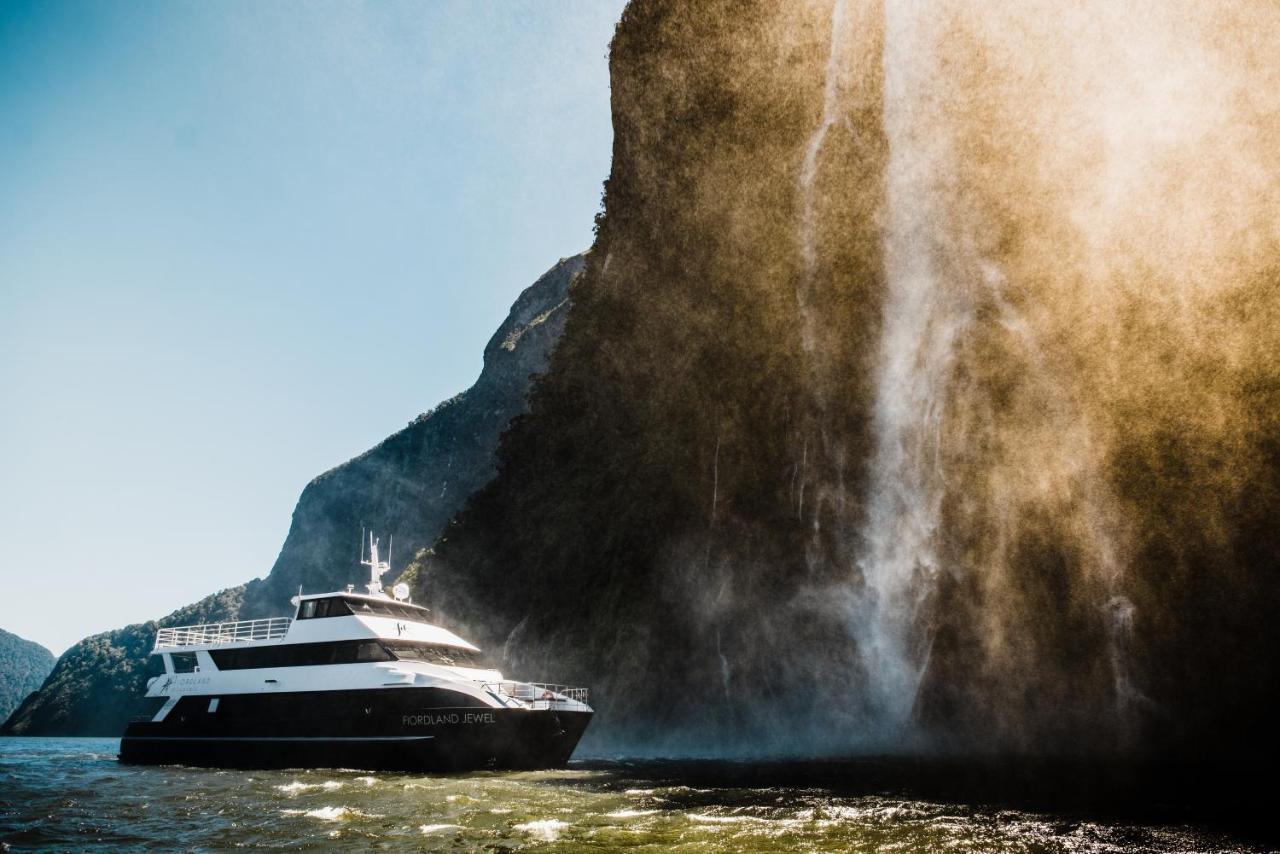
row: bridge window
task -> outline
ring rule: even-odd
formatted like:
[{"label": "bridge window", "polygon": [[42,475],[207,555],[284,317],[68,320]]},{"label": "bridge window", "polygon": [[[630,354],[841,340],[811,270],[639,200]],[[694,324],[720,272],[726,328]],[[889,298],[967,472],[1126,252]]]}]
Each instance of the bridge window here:
[{"label": "bridge window", "polygon": [[298,619],[306,619],[330,617],[345,616],[351,615],[351,611],[342,597],[328,597],[330,598],[305,600],[301,603],[298,614]]},{"label": "bridge window", "polygon": [[170,656],[173,661],[173,673],[191,673],[196,671],[197,667],[197,659],[195,653],[171,653]]},{"label": "bridge window", "polygon": [[368,599],[353,597],[345,597],[346,606],[350,609],[350,613],[361,616],[380,616],[422,622],[426,620],[428,613],[427,609],[407,603],[387,600]]}]

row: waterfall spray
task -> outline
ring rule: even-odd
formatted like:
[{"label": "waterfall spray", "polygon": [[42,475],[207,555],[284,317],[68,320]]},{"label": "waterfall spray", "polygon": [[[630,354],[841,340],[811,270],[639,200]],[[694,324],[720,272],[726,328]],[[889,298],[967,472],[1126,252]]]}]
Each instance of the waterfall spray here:
[{"label": "waterfall spray", "polygon": [[907,2],[887,0],[884,11],[884,130],[889,144],[886,187],[886,218],[883,239],[885,294],[882,335],[876,371],[873,422],[874,443],[861,552],[856,561],[863,582],[851,626],[868,675],[868,700],[884,736],[899,735],[908,726],[924,664],[924,651],[918,647],[914,632],[918,614],[940,570],[938,538],[943,490],[941,463],[942,418],[957,338],[970,321],[971,308],[965,285],[966,246],[944,243],[947,232],[942,188],[953,164],[946,136],[929,126],[931,81],[937,76],[922,19],[929,9]]},{"label": "waterfall spray", "polygon": [[835,0],[830,21],[831,31],[829,51],[825,69],[823,109],[819,126],[810,138],[805,150],[799,181],[801,201],[801,214],[799,236],[803,274],[801,282],[797,289],[797,300],[805,320],[804,344],[807,352],[813,349],[812,320],[808,309],[818,258],[817,235],[817,208],[816,189],[819,159],[828,135],[835,125],[847,121],[841,107],[841,91],[840,80],[847,36],[845,24],[847,0]]}]

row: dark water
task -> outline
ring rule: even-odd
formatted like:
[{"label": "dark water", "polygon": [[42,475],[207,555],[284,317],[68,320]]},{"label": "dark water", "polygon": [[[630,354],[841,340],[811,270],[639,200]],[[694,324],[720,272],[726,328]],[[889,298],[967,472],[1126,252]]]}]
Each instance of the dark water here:
[{"label": "dark water", "polygon": [[147,768],[118,765],[115,739],[8,739],[0,739],[0,841],[5,849],[108,847],[115,850],[132,848],[329,847],[336,844],[422,849],[480,849],[744,851],[946,850],[975,851],[1256,851],[1264,846],[1223,829],[1168,820],[1102,818],[958,801],[952,796],[912,796],[909,776],[867,762],[769,766],[721,763],[584,761],[560,771],[429,776],[327,770],[235,771],[172,767]]}]

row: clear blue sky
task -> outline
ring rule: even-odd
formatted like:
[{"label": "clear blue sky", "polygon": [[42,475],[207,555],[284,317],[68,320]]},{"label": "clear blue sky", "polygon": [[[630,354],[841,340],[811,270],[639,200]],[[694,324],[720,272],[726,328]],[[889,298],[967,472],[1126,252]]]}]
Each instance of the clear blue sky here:
[{"label": "clear blue sky", "polygon": [[367,448],[476,379],[483,346],[517,294],[558,259],[587,248],[610,158],[607,46],[625,0],[521,0],[339,3],[262,0],[21,2],[0,3],[0,596],[0,626],[60,652],[82,636],[150,618],[268,571],[283,541],[297,496],[310,478]]}]

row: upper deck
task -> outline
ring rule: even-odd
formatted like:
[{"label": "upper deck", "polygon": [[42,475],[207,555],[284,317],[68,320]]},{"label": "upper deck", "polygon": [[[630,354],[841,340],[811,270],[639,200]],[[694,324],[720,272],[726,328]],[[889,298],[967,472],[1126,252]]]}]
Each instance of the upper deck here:
[{"label": "upper deck", "polygon": [[154,649],[158,650],[188,647],[201,647],[281,639],[286,635],[293,620],[287,617],[273,618],[162,628],[158,631]]},{"label": "upper deck", "polygon": [[152,653],[187,652],[236,646],[249,646],[327,643],[360,640],[419,642],[454,648],[479,653],[479,649],[454,633],[429,622],[429,611],[422,607],[380,596],[345,591],[295,597],[296,609],[294,617],[281,617],[161,628],[158,632]]}]

